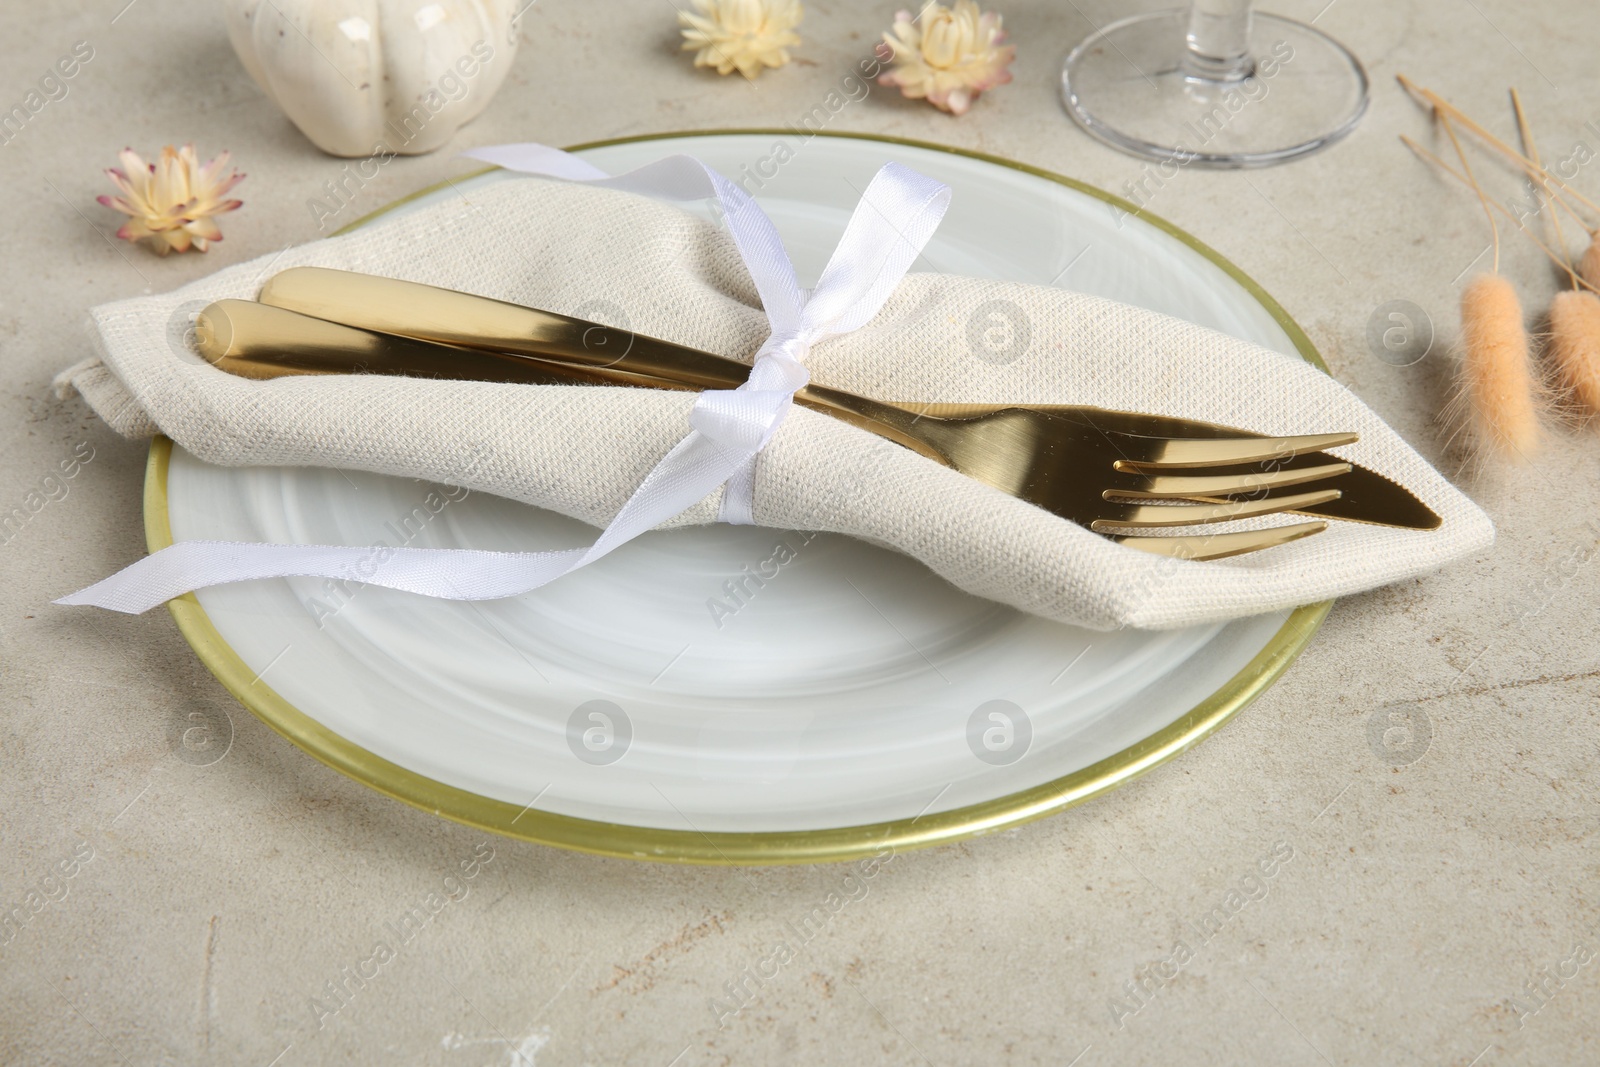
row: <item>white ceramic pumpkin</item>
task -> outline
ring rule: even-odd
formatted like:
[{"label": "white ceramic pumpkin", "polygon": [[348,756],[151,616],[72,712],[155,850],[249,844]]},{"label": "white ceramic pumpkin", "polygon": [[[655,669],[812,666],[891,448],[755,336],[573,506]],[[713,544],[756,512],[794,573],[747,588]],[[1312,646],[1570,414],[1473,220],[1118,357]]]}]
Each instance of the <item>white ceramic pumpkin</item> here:
[{"label": "white ceramic pumpkin", "polygon": [[480,114],[508,74],[516,50],[516,0],[225,0],[230,40],[251,77],[321,150],[343,157],[365,157],[376,153],[419,154],[439,148],[460,126]]}]

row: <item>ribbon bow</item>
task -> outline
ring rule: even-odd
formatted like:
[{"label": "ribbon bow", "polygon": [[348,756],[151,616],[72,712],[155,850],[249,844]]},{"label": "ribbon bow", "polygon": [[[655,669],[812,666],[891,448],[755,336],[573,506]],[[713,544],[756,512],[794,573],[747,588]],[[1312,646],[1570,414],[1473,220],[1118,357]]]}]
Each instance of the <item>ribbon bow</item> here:
[{"label": "ribbon bow", "polygon": [[569,154],[543,145],[521,144],[478,149],[466,155],[510,169],[680,201],[715,197],[768,316],[772,332],[757,353],[748,380],[736,389],[702,391],[689,416],[691,432],[660,460],[589,548],[532,553],[398,547],[375,559],[371,548],[202,541],[177,542],[93,585],[54,602],[140,613],[193,589],[250,579],[304,576],[349,579],[360,566],[362,582],[445,599],[496,599],[528,592],[592,562],[725,486],[719,518],[729,523],[752,524],[754,461],[787,416],[795,393],[809,381],[804,361],[813,344],[863,326],[879,312],[937,227],[950,201],[949,187],[893,162],[883,166],[866,189],[814,291],[802,291],[773,223],[747,193],[699,160],[679,154],[614,177]]}]

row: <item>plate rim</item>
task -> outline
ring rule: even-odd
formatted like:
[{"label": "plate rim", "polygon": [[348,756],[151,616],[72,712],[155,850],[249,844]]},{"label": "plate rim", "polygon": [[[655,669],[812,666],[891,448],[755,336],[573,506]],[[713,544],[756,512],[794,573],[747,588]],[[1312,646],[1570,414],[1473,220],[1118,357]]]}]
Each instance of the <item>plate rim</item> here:
[{"label": "plate rim", "polygon": [[[776,865],[841,861],[934,846],[1021,825],[1080,804],[1159,766],[1208,737],[1273,684],[1313,638],[1335,600],[1296,607],[1265,647],[1239,672],[1179,719],[1113,755],[1058,779],[1011,794],[930,815],[854,826],[801,830],[740,832],[661,829],[591,820],[518,806],[443,783],[391,762],[351,742],[297,708],[261,680],[222,636],[192,592],[167,602],[179,631],[202,662],[240,704],[281,736],[328,767],[384,795],[459,823],[520,840],[603,856],[711,866]],[[900,137],[848,131],[818,131],[821,136],[892,144],[968,157],[1044,178],[1119,208],[1172,236],[1220,268],[1249,293],[1285,332],[1301,357],[1326,373],[1327,366],[1305,332],[1261,286],[1225,257],[1177,226],[1093,185],[1041,168],[982,152]],[[167,490],[173,441],[157,434],[147,457],[143,504],[147,549],[152,553],[173,544]],[[587,142],[566,149],[576,151],[633,143],[704,136],[791,135],[790,129],[759,127],[652,133]],[[423,196],[499,168],[490,166],[435,183],[384,205],[335,232],[337,237]]]}]

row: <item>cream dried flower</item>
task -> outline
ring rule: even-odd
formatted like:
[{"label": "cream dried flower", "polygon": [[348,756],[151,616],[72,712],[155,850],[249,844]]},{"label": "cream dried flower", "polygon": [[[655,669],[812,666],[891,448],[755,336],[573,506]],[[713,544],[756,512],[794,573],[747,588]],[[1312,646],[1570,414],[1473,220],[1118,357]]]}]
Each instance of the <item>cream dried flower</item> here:
[{"label": "cream dried flower", "polygon": [[159,254],[192,249],[203,252],[223,236],[213,217],[241,206],[242,201],[222,197],[246,176],[228,168],[229,154],[226,150],[209,162],[201,165],[192,142],[179,149],[166,145],[158,162],[148,164],[129,147],[118,155],[123,168],[106,171],[123,195],[97,197],[99,202],[131,217],[117,232],[118,237],[131,241],[147,240]]},{"label": "cream dried flower", "polygon": [[693,0],[699,14],[679,10],[679,21],[684,39],[683,51],[697,51],[694,61],[696,67],[714,67],[720,75],[727,75],[736,69],[748,79],[753,79],[765,68],[777,68],[789,62],[788,48],[799,45],[802,39],[793,31],[803,18],[803,10],[799,0]]},{"label": "cream dried flower", "polygon": [[883,40],[893,52],[892,69],[878,78],[880,85],[899,86],[907,98],[924,98],[944,111],[963,115],[980,92],[1012,81],[1008,67],[1015,55],[1015,46],[1003,45],[1002,17],[996,12],[982,13],[974,0],[957,0],[952,9],[931,3],[915,19],[908,10],[898,11],[892,32],[883,34]]}]

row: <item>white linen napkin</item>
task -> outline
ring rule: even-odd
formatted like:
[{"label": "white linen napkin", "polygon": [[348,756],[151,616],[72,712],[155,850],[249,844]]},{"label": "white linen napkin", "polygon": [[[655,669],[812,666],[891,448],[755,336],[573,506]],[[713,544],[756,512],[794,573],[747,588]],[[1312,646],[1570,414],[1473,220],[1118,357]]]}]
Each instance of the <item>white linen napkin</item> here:
[{"label": "white linen napkin", "polygon": [[[1275,435],[1356,431],[1361,441],[1330,452],[1383,474],[1412,491],[1443,518],[1434,531],[1406,531],[1333,520],[1322,534],[1276,548],[1210,563],[1174,560],[1131,550],[824,414],[795,408],[755,463],[753,516],[763,526],[845,533],[910,554],[963,590],[1046,617],[1095,629],[1174,628],[1319,601],[1415,576],[1492,544],[1489,518],[1346,389],[1303,361],[1181,321],[1093,296],[1039,286],[922,273],[909,276],[867,327],[817,344],[806,361],[815,382],[894,401],[1072,403],[1201,419]],[[61,372],[58,390],[76,389],[113,428],[132,438],[163,432],[206,463],[335,466],[463,484],[604,526],[659,458],[683,438],[694,394],[643,389],[452,382],[360,375],[247,381],[211,367],[179,342],[191,314],[214,299],[253,298],[270,273],[302,264],[342,268],[443,286],[606,323],[748,361],[770,329],[745,268],[726,232],[665,203],[632,194],[530,177],[496,184],[356,231],[230,268],[171,293],[103,305],[92,312],[100,354]],[[1028,345],[999,361],[971,327],[997,309],[1028,324]],[[721,490],[666,525],[714,522]],[[1206,528],[1220,531],[1304,520],[1281,517]]]}]

